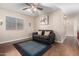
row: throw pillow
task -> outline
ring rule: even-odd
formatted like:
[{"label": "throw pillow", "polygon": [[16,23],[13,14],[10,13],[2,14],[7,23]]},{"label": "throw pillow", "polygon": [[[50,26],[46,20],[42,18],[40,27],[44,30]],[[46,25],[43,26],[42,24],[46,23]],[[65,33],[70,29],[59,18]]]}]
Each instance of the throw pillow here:
[{"label": "throw pillow", "polygon": [[49,31],[45,31],[45,34],[43,34],[47,36],[51,33]]},{"label": "throw pillow", "polygon": [[42,31],[38,31],[38,35],[41,35],[42,33]]}]

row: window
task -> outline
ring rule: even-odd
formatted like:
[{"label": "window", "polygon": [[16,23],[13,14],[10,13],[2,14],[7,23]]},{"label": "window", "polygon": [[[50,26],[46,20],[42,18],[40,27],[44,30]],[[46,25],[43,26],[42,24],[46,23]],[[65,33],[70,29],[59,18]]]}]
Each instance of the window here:
[{"label": "window", "polygon": [[18,29],[23,29],[24,25],[23,26],[24,23],[22,19],[12,17],[6,16],[6,30],[18,30],[16,29],[20,30]]}]

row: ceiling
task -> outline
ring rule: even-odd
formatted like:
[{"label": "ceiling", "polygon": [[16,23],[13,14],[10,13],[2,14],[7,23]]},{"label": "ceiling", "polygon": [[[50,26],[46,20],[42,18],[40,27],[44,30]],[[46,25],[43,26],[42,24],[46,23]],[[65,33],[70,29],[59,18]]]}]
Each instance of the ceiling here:
[{"label": "ceiling", "polygon": [[23,3],[0,3],[0,8],[7,10],[8,10],[20,13],[26,15],[33,16],[37,16],[44,13],[55,12],[56,10],[60,10],[61,9],[64,13],[66,15],[72,16],[79,15],[79,4],[77,3],[40,3],[42,8],[43,8],[43,11],[39,11],[39,13],[33,13],[27,10],[23,11],[22,9],[26,7],[28,7]]},{"label": "ceiling", "polygon": [[63,11],[65,15],[70,16],[74,16],[79,15],[79,3],[50,3],[46,4],[42,4],[52,8],[52,4],[53,5],[57,7]]},{"label": "ceiling", "polygon": [[[43,11],[39,11],[39,14],[37,13],[32,13],[31,11],[27,10],[21,10],[26,7],[28,7],[23,3],[0,3],[0,8],[2,8],[6,10],[18,12],[25,15],[33,16],[37,16],[40,14],[47,13],[52,11],[52,8],[45,6],[42,5],[41,7],[43,8]],[[53,10],[54,10],[54,9],[53,8]]]}]

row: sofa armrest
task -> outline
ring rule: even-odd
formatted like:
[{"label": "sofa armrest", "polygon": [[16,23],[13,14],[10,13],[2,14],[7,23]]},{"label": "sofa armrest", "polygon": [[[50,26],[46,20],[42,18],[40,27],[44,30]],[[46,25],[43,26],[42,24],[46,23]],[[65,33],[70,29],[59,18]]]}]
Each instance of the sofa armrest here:
[{"label": "sofa armrest", "polygon": [[38,32],[33,32],[32,35],[38,35]]},{"label": "sofa armrest", "polygon": [[49,36],[49,40],[52,42],[56,41],[55,40],[55,33],[51,33]]},{"label": "sofa armrest", "polygon": [[38,32],[33,32],[32,35],[33,41],[35,37],[33,36],[38,35]]}]

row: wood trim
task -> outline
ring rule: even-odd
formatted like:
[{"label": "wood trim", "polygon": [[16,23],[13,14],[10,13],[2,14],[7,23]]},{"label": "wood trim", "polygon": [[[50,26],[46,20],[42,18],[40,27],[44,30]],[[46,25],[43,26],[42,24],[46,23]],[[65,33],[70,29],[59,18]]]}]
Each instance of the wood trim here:
[{"label": "wood trim", "polygon": [[1,42],[0,43],[1,44],[12,42],[19,41],[20,40],[24,40],[29,38],[31,37],[27,37],[23,38],[20,38],[7,41]]}]

